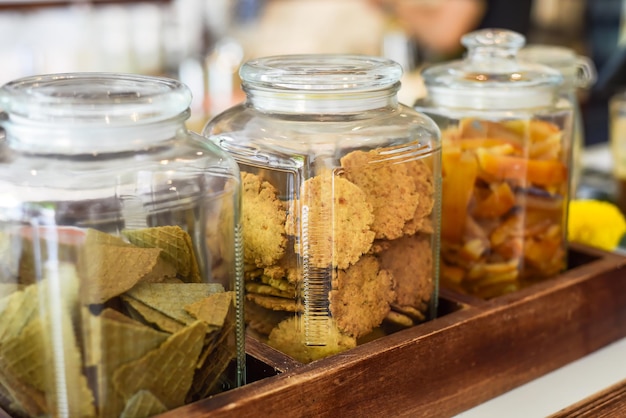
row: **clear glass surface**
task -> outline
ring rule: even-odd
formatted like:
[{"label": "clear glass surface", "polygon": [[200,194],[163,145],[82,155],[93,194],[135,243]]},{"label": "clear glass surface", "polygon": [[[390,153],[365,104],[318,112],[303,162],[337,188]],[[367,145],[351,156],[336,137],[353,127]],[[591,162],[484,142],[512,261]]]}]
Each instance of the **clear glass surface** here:
[{"label": "clear glass surface", "polygon": [[588,88],[596,81],[597,76],[594,64],[589,58],[579,55],[572,49],[565,47],[553,45],[531,44],[521,49],[518,54],[519,59],[546,65],[559,71],[565,79],[561,88],[563,97],[570,101],[573,105],[574,111],[573,143],[572,152],[572,167],[571,190],[572,196],[576,196],[577,189],[582,171],[581,153],[585,143],[583,123],[578,95],[581,90]]},{"label": "clear glass surface", "polygon": [[7,139],[0,143],[0,365],[1,408],[21,416],[45,416],[118,417],[144,410],[146,416],[169,410],[244,383],[244,363],[240,213],[241,189],[238,166],[229,155],[184,128],[190,96],[185,86],[172,80],[121,74],[61,74],[17,80],[0,88],[0,96],[8,117],[2,123]]},{"label": "clear glass surface", "polygon": [[440,276],[441,286],[487,299],[513,292],[538,281],[554,277],[567,267],[567,213],[570,191],[573,117],[572,102],[561,93],[563,76],[556,70],[540,64],[518,61],[515,55],[524,42],[522,35],[496,29],[470,33],[463,38],[469,50],[465,60],[447,63],[425,70],[427,97],[416,104],[416,108],[433,118],[442,132],[442,202]]},{"label": "clear glass surface", "polygon": [[247,98],[244,104],[230,109],[212,119],[202,132],[208,139],[229,152],[239,163],[243,181],[242,217],[248,333],[304,363],[344,351],[364,342],[433,318],[436,310],[438,275],[440,184],[440,132],[431,119],[396,101],[401,69],[397,63],[377,58],[333,55],[299,55],[262,58],[244,64],[240,72]]},{"label": "clear glass surface", "polygon": [[551,106],[554,101],[553,90],[563,82],[563,76],[558,71],[542,65],[517,60],[517,52],[524,44],[525,40],[523,36],[512,31],[496,29],[486,29],[466,34],[461,41],[468,50],[465,58],[428,67],[422,72],[425,84],[432,94],[431,100],[436,104],[445,107],[453,107],[473,109],[519,109]]}]

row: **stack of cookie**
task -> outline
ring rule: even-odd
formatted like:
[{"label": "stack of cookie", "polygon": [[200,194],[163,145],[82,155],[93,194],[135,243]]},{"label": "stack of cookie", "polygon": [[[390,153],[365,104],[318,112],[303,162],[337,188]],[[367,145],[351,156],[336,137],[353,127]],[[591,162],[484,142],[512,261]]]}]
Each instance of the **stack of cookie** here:
[{"label": "stack of cookie", "polygon": [[299,361],[306,363],[353,347],[362,342],[421,322],[431,317],[436,297],[436,274],[433,261],[437,250],[437,240],[433,225],[437,190],[431,156],[406,155],[406,146],[381,148],[366,151],[354,150],[342,156],[335,166],[316,167],[308,176],[285,174],[289,179],[276,180],[277,174],[268,169],[242,168],[243,192],[242,224],[243,228],[246,300],[246,320],[249,332]]}]

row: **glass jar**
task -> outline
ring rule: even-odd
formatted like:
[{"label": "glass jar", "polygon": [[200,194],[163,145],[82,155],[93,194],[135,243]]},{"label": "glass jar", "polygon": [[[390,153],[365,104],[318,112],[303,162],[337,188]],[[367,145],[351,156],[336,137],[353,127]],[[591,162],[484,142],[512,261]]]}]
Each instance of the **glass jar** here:
[{"label": "glass jar", "polygon": [[8,118],[2,122],[7,138],[0,146],[0,368],[0,407],[18,416],[93,417],[152,416],[242,383],[244,370],[240,220],[241,183],[237,164],[227,153],[184,129],[191,97],[187,87],[174,80],[122,74],[77,73],[28,77],[10,82],[0,88],[0,97]]},{"label": "glass jar", "polygon": [[590,87],[596,80],[597,76],[594,64],[589,58],[579,55],[573,50],[566,47],[551,45],[532,44],[524,47],[518,52],[518,58],[522,60],[546,65],[559,71],[564,79],[561,89],[562,96],[572,103],[574,112],[571,175],[571,195],[575,198],[582,171],[582,150],[585,144],[584,135],[584,129],[579,100],[580,92]]},{"label": "glass jar", "polygon": [[609,115],[609,146],[611,157],[610,162],[612,166],[611,174],[616,186],[614,201],[622,212],[626,213],[626,89],[619,89],[610,96],[608,101]]},{"label": "glass jar", "polygon": [[437,300],[440,192],[440,132],[432,120],[399,103],[396,97],[402,70],[398,63],[380,58],[343,55],[289,55],[262,58],[245,62],[239,70],[247,101],[212,118],[204,129],[204,135],[233,155],[239,164],[243,181],[242,214],[247,325],[250,334],[299,361],[305,363],[349,349],[360,343],[433,318]]},{"label": "glass jar", "polygon": [[430,67],[422,71],[428,94],[416,107],[432,117],[442,130],[442,162],[441,285],[453,289],[487,299],[517,290],[530,283],[555,276],[566,268],[567,258],[566,230],[569,195],[572,119],[572,104],[560,94],[563,77],[559,72],[546,66],[518,61],[515,55],[525,42],[524,36],[511,31],[487,29],[466,34],[461,40],[468,50],[466,58]]}]

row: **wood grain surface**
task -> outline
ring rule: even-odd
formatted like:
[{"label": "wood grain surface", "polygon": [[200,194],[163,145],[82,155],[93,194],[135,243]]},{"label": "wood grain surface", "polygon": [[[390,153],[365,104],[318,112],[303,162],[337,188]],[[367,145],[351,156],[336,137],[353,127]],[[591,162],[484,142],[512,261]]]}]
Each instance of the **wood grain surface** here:
[{"label": "wood grain surface", "polygon": [[[570,269],[558,277],[508,295],[486,301],[442,291],[440,300],[441,316],[429,322],[372,341],[340,354],[308,364],[302,364],[256,340],[247,341],[249,384],[163,414],[160,418],[333,417],[365,417],[382,416],[405,417],[450,417],[550,372],[626,336],[626,257],[573,244],[570,253]],[[607,417],[626,416],[626,381],[560,412],[553,417]],[[0,410],[0,418],[9,417]]]},{"label": "wood grain surface", "polygon": [[[573,267],[559,277],[493,300],[472,302],[470,298],[463,298],[463,308],[423,324],[362,345],[339,355],[290,369],[285,372],[163,414],[162,418],[238,417],[333,417],[340,416],[449,417],[477,405],[584,356],[626,335],[626,258],[580,246],[573,246],[571,257]],[[264,357],[282,363],[279,352]],[[255,344],[255,350],[263,350],[263,344]],[[445,298],[453,297],[453,293],[445,292]]]},{"label": "wood grain surface", "polygon": [[578,402],[552,415],[547,418],[611,418],[626,417],[626,379],[600,392]]}]

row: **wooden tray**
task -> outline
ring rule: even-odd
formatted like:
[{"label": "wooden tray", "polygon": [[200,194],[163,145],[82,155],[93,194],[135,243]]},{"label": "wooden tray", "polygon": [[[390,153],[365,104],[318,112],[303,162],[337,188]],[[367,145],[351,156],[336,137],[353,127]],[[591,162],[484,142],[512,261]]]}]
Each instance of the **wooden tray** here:
[{"label": "wooden tray", "polygon": [[[440,316],[436,319],[362,345],[343,353],[304,365],[253,339],[247,339],[248,384],[244,386],[163,414],[161,418],[242,417],[326,417],[347,416],[442,417],[455,415],[584,356],[610,343],[626,336],[626,257],[573,244],[570,249],[570,268],[560,276],[517,292],[487,301],[442,290],[440,297]],[[8,416],[0,411],[0,417]]]},{"label": "wooden tray", "polygon": [[255,340],[247,340],[248,381],[247,385],[163,414],[160,418],[238,417],[291,417],[382,416],[439,417],[457,414],[582,357],[610,343],[626,336],[626,257],[573,244],[570,249],[570,268],[558,277],[514,293],[487,301],[449,292],[442,291],[440,297],[441,315],[436,319],[362,345],[338,355],[304,365]]},{"label": "wooden tray", "polygon": [[587,418],[597,418],[626,417],[626,380],[619,382],[568,407],[549,416],[548,418],[564,418],[568,417]]}]

